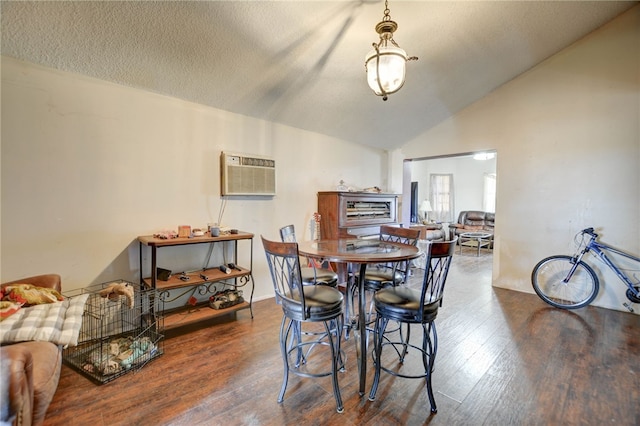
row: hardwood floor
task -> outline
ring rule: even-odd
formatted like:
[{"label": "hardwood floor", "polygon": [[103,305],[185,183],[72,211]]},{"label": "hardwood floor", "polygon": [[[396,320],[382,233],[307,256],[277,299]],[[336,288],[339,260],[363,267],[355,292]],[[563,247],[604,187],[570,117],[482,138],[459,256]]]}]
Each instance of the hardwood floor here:
[{"label": "hardwood floor", "polygon": [[[491,256],[456,252],[445,292],[444,304],[437,319],[439,347],[433,379],[439,413],[431,415],[423,381],[397,378],[383,373],[376,402],[359,396],[354,341],[344,342],[347,371],[339,376],[345,412],[336,414],[330,378],[308,379],[291,376],[283,404],[276,402],[282,379],[282,363],[278,343],[281,310],[272,299],[255,303],[253,321],[247,311],[240,311],[235,319],[180,334],[169,335],[165,341],[164,354],[137,372],[128,374],[104,385],[97,385],[64,365],[60,383],[45,419],[45,425],[269,425],[299,424],[472,425],[640,424],[640,317],[632,314],[590,307],[575,311],[564,311],[551,308],[534,295],[491,287]],[[372,381],[370,357],[367,389]]]}]

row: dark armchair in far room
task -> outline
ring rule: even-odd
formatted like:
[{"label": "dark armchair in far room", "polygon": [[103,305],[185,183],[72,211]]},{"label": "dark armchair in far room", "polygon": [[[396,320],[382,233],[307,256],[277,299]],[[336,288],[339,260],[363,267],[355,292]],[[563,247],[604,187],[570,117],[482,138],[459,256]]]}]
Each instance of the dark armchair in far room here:
[{"label": "dark armchair in far room", "polygon": [[468,232],[485,232],[491,234],[491,241],[493,239],[495,220],[495,213],[479,211],[460,211],[457,223],[453,223],[449,225],[450,238],[451,240],[463,233]]}]

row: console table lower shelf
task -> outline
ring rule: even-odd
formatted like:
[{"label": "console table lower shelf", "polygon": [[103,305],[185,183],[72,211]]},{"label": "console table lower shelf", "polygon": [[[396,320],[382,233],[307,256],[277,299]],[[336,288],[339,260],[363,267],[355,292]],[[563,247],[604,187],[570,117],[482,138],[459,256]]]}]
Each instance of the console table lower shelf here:
[{"label": "console table lower shelf", "polygon": [[172,329],[227,315],[231,315],[240,310],[247,309],[251,309],[250,303],[245,301],[228,308],[220,309],[214,309],[210,307],[208,303],[197,304],[196,306],[182,307],[163,312],[165,330]]},{"label": "console table lower shelf", "polygon": [[[248,302],[244,299],[231,306],[226,307],[222,298],[215,310],[208,301],[199,301],[194,304],[187,303],[181,306],[168,309],[163,311],[165,329],[171,329],[186,326],[194,323],[232,314],[243,309],[249,309],[253,319],[252,302],[254,285],[251,271],[244,268],[238,267],[227,275],[216,268],[214,268],[172,276],[166,281],[156,281],[155,289],[159,292],[159,298],[166,303],[171,291],[185,290],[182,295],[210,294],[212,296],[224,294],[217,291],[215,286],[228,279],[236,283],[228,286],[228,290],[241,290],[250,284],[252,289]],[[146,277],[143,281],[146,287],[152,287],[152,280]],[[180,280],[180,275],[189,278],[184,281]],[[209,277],[206,281],[201,278],[202,275]]]}]

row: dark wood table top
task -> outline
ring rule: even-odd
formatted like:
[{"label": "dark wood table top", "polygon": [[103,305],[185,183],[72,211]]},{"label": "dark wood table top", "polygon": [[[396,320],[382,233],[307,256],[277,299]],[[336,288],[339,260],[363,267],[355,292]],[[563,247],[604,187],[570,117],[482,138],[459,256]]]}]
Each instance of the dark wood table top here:
[{"label": "dark wood table top", "polygon": [[381,241],[377,239],[341,239],[335,240],[304,241],[298,243],[299,253],[304,256],[315,258],[319,258],[335,262],[358,263],[372,263],[408,260],[416,258],[421,255],[421,250],[417,247],[404,244]]}]

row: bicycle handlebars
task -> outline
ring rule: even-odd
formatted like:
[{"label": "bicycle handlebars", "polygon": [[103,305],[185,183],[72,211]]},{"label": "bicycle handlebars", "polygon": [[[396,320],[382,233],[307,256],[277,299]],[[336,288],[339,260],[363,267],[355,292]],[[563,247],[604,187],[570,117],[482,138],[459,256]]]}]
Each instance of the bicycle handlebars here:
[{"label": "bicycle handlebars", "polygon": [[589,227],[582,230],[581,233],[585,234],[585,233],[590,235],[594,237],[596,237],[599,235],[594,232],[594,228],[593,227]]}]

